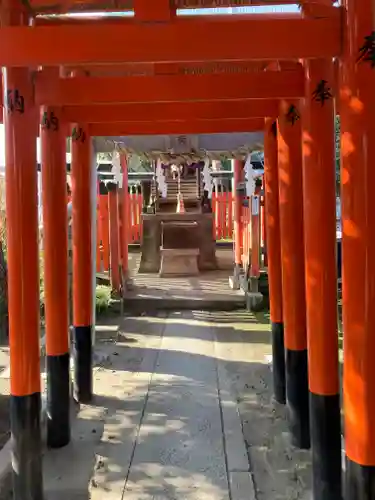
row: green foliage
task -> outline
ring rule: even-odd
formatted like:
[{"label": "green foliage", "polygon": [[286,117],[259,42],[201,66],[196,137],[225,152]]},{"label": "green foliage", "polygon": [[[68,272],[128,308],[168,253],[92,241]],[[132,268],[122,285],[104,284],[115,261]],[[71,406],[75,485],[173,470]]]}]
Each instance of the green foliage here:
[{"label": "green foliage", "polygon": [[[105,312],[109,309],[112,297],[111,288],[107,286],[103,285],[98,285],[96,288],[96,310],[97,314],[101,314]],[[44,284],[43,275],[41,272],[40,279],[40,313],[42,318],[44,317],[45,309],[45,305]]]},{"label": "green foliage", "polygon": [[111,288],[107,286],[103,285],[98,285],[96,288],[96,312],[99,314],[104,312],[107,311],[110,305],[111,299]]},{"label": "green foliage", "polygon": [[224,159],[226,160],[222,160],[221,163],[222,169],[226,171],[231,171],[232,169],[232,161],[229,159]]}]

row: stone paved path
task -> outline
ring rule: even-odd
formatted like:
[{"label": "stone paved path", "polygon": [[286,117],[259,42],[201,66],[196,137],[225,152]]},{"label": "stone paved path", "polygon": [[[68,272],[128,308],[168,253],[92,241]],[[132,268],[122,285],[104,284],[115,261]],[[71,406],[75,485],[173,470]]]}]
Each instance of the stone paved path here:
[{"label": "stone paved path", "polygon": [[47,500],[233,500],[254,500],[253,485],[237,406],[231,395],[228,383],[216,360],[213,325],[203,322],[191,324],[193,313],[171,313],[167,318],[143,316],[124,320],[119,332],[109,330],[97,336],[103,338],[99,346],[105,362],[95,372],[95,404],[82,407],[73,426],[73,441],[65,450],[48,451],[45,463],[45,480]]},{"label": "stone paved path", "polygon": [[290,444],[285,407],[274,402],[272,395],[270,328],[267,314],[254,315],[244,311],[228,312],[210,312],[195,311],[152,316],[140,315],[135,317],[115,318],[97,332],[98,352],[102,364],[95,369],[95,398],[92,404],[73,409],[71,444],[62,450],[46,451],[44,465],[46,500],[311,500],[311,456],[309,452],[296,450]]}]

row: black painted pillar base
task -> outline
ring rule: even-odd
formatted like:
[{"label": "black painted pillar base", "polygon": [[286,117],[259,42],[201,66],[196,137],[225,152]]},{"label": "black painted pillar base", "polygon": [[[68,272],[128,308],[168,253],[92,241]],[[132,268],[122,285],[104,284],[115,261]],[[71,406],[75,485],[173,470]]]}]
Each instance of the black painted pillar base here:
[{"label": "black painted pillar base", "polygon": [[341,429],[340,398],[338,394],[327,396],[310,393],[310,406],[311,434],[313,469],[313,500],[342,500],[342,469],[341,446]]},{"label": "black painted pillar base", "polygon": [[284,327],[283,323],[272,322],[271,328],[272,330],[272,353],[273,373],[274,395],[276,401],[281,404],[286,404],[285,371],[285,361],[284,338]]},{"label": "black painted pillar base", "polygon": [[92,399],[93,382],[92,377],[92,326],[74,326],[73,346],[74,368],[74,398],[81,403],[89,403]]},{"label": "black painted pillar base", "polygon": [[13,493],[13,500],[43,500],[42,458],[41,431],[40,425],[41,397],[41,393],[36,393],[26,396],[15,396],[11,395],[10,402],[10,415],[12,439]]},{"label": "black painted pillar base", "polygon": [[287,404],[289,424],[289,428],[291,433],[292,444],[296,447],[302,449],[310,449],[309,406],[308,371],[307,350],[294,350],[286,349],[285,365],[286,375],[286,382]]},{"label": "black painted pillar base", "polygon": [[346,456],[345,490],[345,500],[375,500],[375,466],[366,466],[358,464],[352,461]]},{"label": "black painted pillar base", "polygon": [[47,371],[47,446],[54,448],[59,448],[67,445],[70,441],[70,356],[67,352],[66,354],[54,356],[48,355],[46,359]]}]

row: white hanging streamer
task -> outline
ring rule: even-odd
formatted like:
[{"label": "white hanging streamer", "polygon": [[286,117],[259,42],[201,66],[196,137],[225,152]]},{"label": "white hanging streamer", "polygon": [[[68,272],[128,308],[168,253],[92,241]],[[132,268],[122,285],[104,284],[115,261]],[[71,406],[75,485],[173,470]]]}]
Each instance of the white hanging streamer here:
[{"label": "white hanging streamer", "polygon": [[121,190],[123,183],[123,175],[121,167],[120,157],[120,153],[119,152],[115,150],[112,155],[112,167],[111,171],[114,175],[114,180],[118,185]]},{"label": "white hanging streamer", "polygon": [[206,157],[205,160],[204,167],[202,171],[204,190],[208,192],[208,198],[210,199],[212,198],[213,186],[213,181],[209,167],[210,163],[210,161],[208,157]]},{"label": "white hanging streamer", "polygon": [[244,169],[245,173],[246,187],[246,195],[249,197],[253,196],[253,195],[255,191],[255,179],[253,173],[253,167],[251,161],[251,155],[248,155],[246,160]]},{"label": "white hanging streamer", "polygon": [[165,175],[163,171],[161,160],[160,157],[157,161],[156,171],[155,176],[156,174],[156,180],[158,189],[162,197],[165,198],[167,197],[167,184],[165,180]]}]

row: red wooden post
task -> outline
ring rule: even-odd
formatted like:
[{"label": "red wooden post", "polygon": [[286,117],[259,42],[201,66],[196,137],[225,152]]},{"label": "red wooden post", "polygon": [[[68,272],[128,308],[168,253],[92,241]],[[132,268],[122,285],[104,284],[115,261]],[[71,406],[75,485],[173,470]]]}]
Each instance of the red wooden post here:
[{"label": "red wooden post", "polygon": [[[241,222],[242,238],[241,255],[241,259],[242,265],[247,267],[250,263],[249,255],[251,250],[250,247],[251,225],[250,223],[251,219],[249,207],[241,206]],[[243,201],[243,198],[240,199]]]},{"label": "red wooden post", "polygon": [[[100,234],[100,221],[99,200],[99,180],[97,180],[97,186],[96,207],[96,260],[96,271],[97,273],[101,271],[101,255]],[[69,198],[68,196],[68,201],[70,201]]]},{"label": "red wooden post", "polygon": [[128,179],[127,162],[126,155],[121,153],[120,155],[121,167],[123,176],[122,189],[122,276],[123,290],[126,291],[126,283],[128,279],[129,269],[128,265],[129,265],[128,247],[129,239],[129,202],[128,183]]},{"label": "red wooden post", "polygon": [[261,219],[262,237],[263,257],[263,263],[264,267],[268,267],[268,256],[267,239],[267,235],[266,212],[266,193],[265,180],[265,176],[263,176],[263,190],[264,194],[261,198]]},{"label": "red wooden post", "polygon": [[120,260],[122,263],[123,251],[123,247],[122,228],[122,223],[123,211],[122,207],[123,201],[123,191],[122,187],[118,187],[118,222],[119,240],[119,244]]},{"label": "red wooden post", "polygon": [[141,242],[143,235],[142,212],[143,214],[143,196],[141,192],[139,195],[138,193],[138,205],[137,209],[138,215],[138,235],[137,242]]},{"label": "red wooden post", "polygon": [[216,194],[217,193],[213,192],[212,197],[212,203],[213,221],[213,237],[215,241],[216,239],[217,224],[216,221],[216,202],[217,204],[216,198]]},{"label": "red wooden post", "polygon": [[74,336],[74,354],[75,360],[74,367],[75,397],[77,401],[85,403],[91,401],[93,384],[92,375],[92,307],[91,282],[92,278],[91,251],[91,194],[90,190],[91,166],[91,139],[84,124],[73,125],[71,144],[72,158],[72,196],[73,214],[72,218],[73,230],[73,314]]},{"label": "red wooden post", "polygon": [[45,294],[46,347],[47,381],[48,386],[47,401],[47,442],[50,447],[59,448],[68,444],[70,440],[70,368],[68,284],[68,227],[67,204],[66,163],[66,138],[61,119],[61,108],[42,107],[40,135],[41,139],[41,155],[43,215],[44,276]]},{"label": "red wooden post", "polygon": [[[40,423],[41,391],[39,336],[39,258],[38,235],[37,172],[36,156],[37,110],[34,106],[32,76],[27,68],[3,68],[3,91],[5,136],[7,243],[8,273],[9,338],[10,350],[10,420],[12,435],[13,499],[20,500],[27,498],[43,499],[42,460]],[[3,26],[16,26],[28,24],[28,17],[21,4],[14,0],[4,1],[1,7],[1,20]]]},{"label": "red wooden post", "polygon": [[96,272],[101,272],[102,255],[101,254],[101,243],[100,222],[100,215],[99,206],[97,202],[97,207],[96,232],[97,236],[96,237]]},{"label": "red wooden post", "polygon": [[119,293],[121,285],[120,272],[119,240],[118,207],[118,187],[116,183],[109,183],[107,184],[109,200],[109,215],[110,237],[110,273],[112,289]]},{"label": "red wooden post", "polygon": [[138,220],[137,205],[138,207],[137,193],[131,192],[129,194],[129,208],[130,206],[129,214],[129,218],[128,222],[130,230],[130,242],[133,243],[136,241],[138,233]]},{"label": "red wooden post", "polygon": [[333,95],[320,103],[320,97],[328,97],[323,95],[318,95],[319,87],[326,86],[331,89],[334,84],[333,64],[330,59],[305,61],[305,101],[302,119],[304,220],[307,326],[311,429],[313,465],[313,499],[318,500],[334,500],[342,497],[341,474],[342,465],[341,448],[341,424],[339,386],[339,353],[337,327],[337,276],[336,253],[336,179],[335,156],[334,115]]},{"label": "red wooden post", "polygon": [[281,240],[282,274],[283,306],[285,329],[286,367],[286,387],[289,418],[289,425],[294,445],[301,448],[310,448],[309,404],[307,357],[306,311],[305,292],[304,245],[303,212],[301,125],[297,105],[292,102],[281,101],[278,134],[279,200]]},{"label": "red wooden post", "polygon": [[233,194],[232,192],[228,192],[228,233],[229,239],[233,241]]},{"label": "red wooden post", "polygon": [[104,182],[100,182],[99,187],[99,217],[101,245],[103,260],[103,270],[108,272],[109,268],[109,224],[108,201],[108,191],[106,186]]},{"label": "red wooden post", "polygon": [[220,208],[220,221],[221,235],[220,239],[225,239],[226,237],[226,193],[227,192],[223,191],[220,194],[221,199]]},{"label": "red wooden post", "polygon": [[346,41],[341,67],[340,86],[341,146],[342,226],[343,286],[344,372],[344,395],[346,470],[346,494],[348,499],[373,500],[375,493],[375,384],[374,341],[375,317],[374,298],[375,264],[374,254],[375,242],[374,194],[375,176],[375,117],[374,20],[374,0],[344,0],[344,37]]},{"label": "red wooden post", "polygon": [[250,198],[251,207],[249,211],[251,219],[251,263],[250,270],[251,278],[255,278],[256,280],[259,278],[260,270],[260,250],[261,252],[260,243],[260,188],[258,185],[255,189],[254,195]]},{"label": "red wooden post", "polygon": [[225,191],[224,196],[225,196],[224,207],[224,239],[227,240],[229,236],[228,225],[228,210],[229,196],[229,192],[227,191]]},{"label": "red wooden post", "polygon": [[277,134],[277,123],[271,118],[265,119],[264,160],[265,194],[267,199],[267,203],[265,207],[265,211],[268,239],[269,260],[268,265],[268,277],[270,301],[271,331],[272,329],[272,358],[273,372],[274,394],[276,401],[283,404],[286,402],[285,371],[284,331],[283,316],[282,291],[281,247],[280,242],[279,186],[278,167]]},{"label": "red wooden post", "polygon": [[233,288],[239,288],[239,277],[242,265],[242,257],[241,253],[242,239],[243,234],[241,221],[242,203],[242,197],[238,191],[239,185],[242,179],[243,165],[243,161],[237,159],[233,161],[234,174],[233,179],[234,213],[234,249],[235,265],[233,279]]}]

